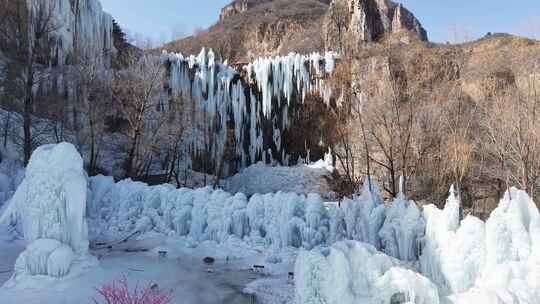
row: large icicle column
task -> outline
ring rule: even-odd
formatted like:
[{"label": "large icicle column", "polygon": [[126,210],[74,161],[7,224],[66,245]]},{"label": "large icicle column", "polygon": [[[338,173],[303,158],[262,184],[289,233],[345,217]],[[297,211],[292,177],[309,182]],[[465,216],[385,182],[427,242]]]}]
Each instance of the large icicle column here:
[{"label": "large icicle column", "polygon": [[70,63],[75,56],[85,56],[105,65],[109,65],[112,58],[116,52],[113,43],[113,19],[111,15],[103,11],[100,0],[27,0],[27,4],[30,18],[29,23],[30,26],[35,26],[36,19],[41,14],[50,12],[52,16],[51,20],[54,30],[46,36],[46,41],[49,45],[51,52],[50,57],[52,65],[62,66]]},{"label": "large icicle column", "polygon": [[56,277],[62,277],[68,274],[75,261],[89,261],[88,248],[89,244],[86,219],[87,177],[83,167],[83,159],[72,144],[65,143],[54,145],[47,145],[39,147],[33,154],[27,167],[25,178],[15,193],[0,222],[16,221],[21,224],[27,248],[17,259],[13,276],[11,282],[15,284],[24,281],[29,276],[42,275]]}]

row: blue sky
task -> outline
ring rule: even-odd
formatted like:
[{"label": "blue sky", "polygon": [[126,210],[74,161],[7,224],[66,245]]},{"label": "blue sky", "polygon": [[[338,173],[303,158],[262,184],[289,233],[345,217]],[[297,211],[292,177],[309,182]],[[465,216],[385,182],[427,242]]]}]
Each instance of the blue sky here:
[{"label": "blue sky", "polygon": [[[442,42],[478,38],[488,32],[508,32],[533,37],[540,38],[540,0],[402,0],[401,2],[418,17],[428,32],[431,41]],[[204,28],[215,22],[218,18],[220,8],[231,0],[101,0],[105,10],[112,14],[123,27],[134,33],[139,33],[139,37],[150,37],[156,42],[168,41],[183,34],[190,33],[196,28]]]}]

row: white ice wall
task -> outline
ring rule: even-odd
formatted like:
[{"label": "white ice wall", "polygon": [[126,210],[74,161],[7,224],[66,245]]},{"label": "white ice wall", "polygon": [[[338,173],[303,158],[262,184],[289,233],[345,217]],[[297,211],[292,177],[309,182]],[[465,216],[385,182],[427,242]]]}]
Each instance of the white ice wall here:
[{"label": "white ice wall", "polygon": [[[312,248],[318,245],[329,245],[344,239],[353,239],[371,243],[379,249],[384,244],[383,250],[390,255],[403,260],[416,260],[418,241],[423,235],[424,222],[419,211],[414,202],[398,201],[385,207],[374,183],[371,189],[366,187],[362,195],[344,203],[342,208],[334,207],[326,208],[318,194],[300,195],[293,193],[284,193],[256,194],[249,198],[242,194],[232,195],[221,190],[214,190],[210,188],[193,189],[177,189],[169,185],[152,187],[143,183],[126,180],[116,183],[111,179],[100,177],[91,177],[90,184],[92,193],[88,208],[92,222],[92,234],[108,238],[138,232],[156,231],[164,234],[186,236],[195,241],[213,240],[221,242],[230,237],[235,237],[254,243],[281,248],[285,247]],[[405,215],[402,219],[399,215]]]},{"label": "white ice wall", "polygon": [[52,17],[50,23],[51,28],[55,30],[50,34],[49,40],[54,42],[51,54],[52,58],[58,57],[60,66],[64,63],[69,54],[73,55],[76,48],[78,54],[87,56],[93,60],[99,59],[103,64],[107,63],[116,51],[114,48],[112,31],[113,25],[113,20],[112,16],[104,12],[99,0],[26,0],[29,9],[30,17],[30,26],[34,26],[40,12],[47,14],[52,11]]}]

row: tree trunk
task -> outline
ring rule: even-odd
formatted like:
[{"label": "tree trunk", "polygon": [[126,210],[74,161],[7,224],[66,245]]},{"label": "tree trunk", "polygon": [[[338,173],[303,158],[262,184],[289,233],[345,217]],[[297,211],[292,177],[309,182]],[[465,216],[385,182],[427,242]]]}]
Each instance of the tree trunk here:
[{"label": "tree trunk", "polygon": [[132,176],[133,170],[133,163],[134,163],[137,146],[137,144],[139,136],[139,131],[136,131],[134,137],[133,136],[131,147],[129,152],[127,161],[126,166],[126,176],[129,177],[134,177]]},{"label": "tree trunk", "polygon": [[32,123],[33,101],[33,90],[34,80],[32,60],[31,58],[27,70],[26,90],[26,94],[24,102],[23,120],[24,142],[24,148],[23,146],[24,154],[24,165],[26,166],[30,159],[32,151],[32,134],[31,129]]},{"label": "tree trunk", "polygon": [[11,116],[11,112],[7,111],[7,116],[6,121],[4,125],[4,140],[3,145],[6,150],[7,147],[7,142],[9,133],[10,123]]}]

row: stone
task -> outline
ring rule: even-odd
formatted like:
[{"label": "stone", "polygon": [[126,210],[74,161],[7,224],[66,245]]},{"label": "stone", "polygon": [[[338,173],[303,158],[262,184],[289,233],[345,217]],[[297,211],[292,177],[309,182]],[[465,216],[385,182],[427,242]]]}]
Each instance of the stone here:
[{"label": "stone", "polygon": [[[411,12],[404,8],[402,4],[398,4],[388,0],[333,0],[327,13],[325,18],[324,25],[327,49],[339,51],[343,51],[343,48],[354,48],[364,43],[375,42],[380,40],[385,37],[403,33],[412,35],[422,41],[428,41],[427,33],[420,23]],[[349,45],[343,45],[344,41],[348,41]]]}]

